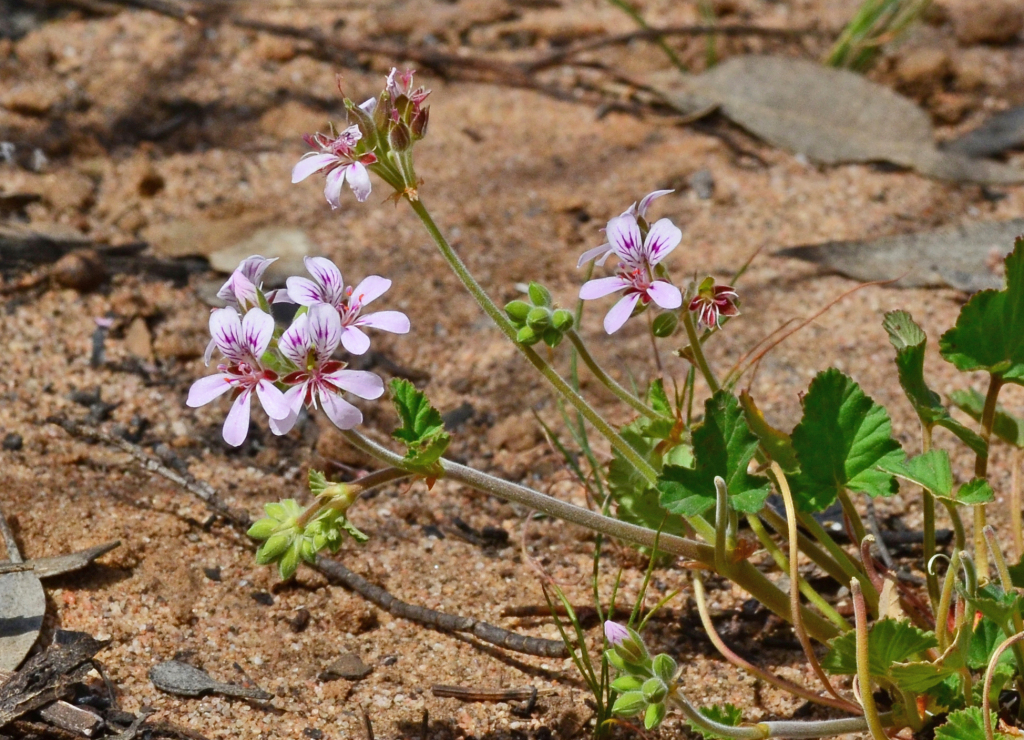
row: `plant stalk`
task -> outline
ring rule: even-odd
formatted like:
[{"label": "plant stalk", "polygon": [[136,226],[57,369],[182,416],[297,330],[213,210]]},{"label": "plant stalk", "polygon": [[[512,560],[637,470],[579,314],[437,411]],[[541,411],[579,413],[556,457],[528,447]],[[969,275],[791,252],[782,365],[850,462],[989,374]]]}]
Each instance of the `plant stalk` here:
[{"label": "plant stalk", "polygon": [[717,392],[721,387],[708,363],[693,319],[692,312],[684,304],[682,312],[683,323],[690,343],[690,349],[693,355],[694,362],[704,378],[712,393]]},{"label": "plant stalk", "polygon": [[574,328],[564,333],[577,351],[579,356],[597,379],[621,400],[642,415],[653,420],[659,420],[665,418],[656,412],[612,378],[603,370],[590,353],[584,342]]},{"label": "plant stalk", "polygon": [[[930,562],[936,551],[935,520],[935,497],[926,489],[922,488],[923,496],[923,559],[926,564]],[[939,598],[939,586],[937,576],[926,568],[927,589],[931,606],[934,614]],[[932,448],[932,424],[926,424],[922,419],[921,423],[922,441],[922,453],[928,453]]]},{"label": "plant stalk", "polygon": [[867,610],[863,597],[859,581],[851,578],[850,587],[854,605],[856,638],[856,654],[857,674],[860,691],[860,696],[865,718],[873,740],[888,740],[878,713],[873,695],[869,665],[869,639],[867,620]]},{"label": "plant stalk", "polygon": [[[997,399],[1003,383],[1002,376],[994,372],[990,377],[989,387],[986,396],[981,419],[981,435],[986,443],[986,453],[977,455],[975,465],[975,478],[987,479],[987,472],[991,435],[997,407]],[[986,509],[984,504],[974,507],[974,552],[978,571],[983,579],[988,579],[989,567],[987,550],[983,531],[986,523]]]}]

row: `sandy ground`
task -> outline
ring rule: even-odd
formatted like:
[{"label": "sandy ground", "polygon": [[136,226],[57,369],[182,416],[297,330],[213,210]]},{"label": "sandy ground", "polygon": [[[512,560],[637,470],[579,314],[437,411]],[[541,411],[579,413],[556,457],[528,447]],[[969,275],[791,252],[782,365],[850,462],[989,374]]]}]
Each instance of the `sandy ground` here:
[{"label": "sandy ground", "polygon": [[[319,419],[276,439],[256,415],[249,443],[232,451],[219,438],[225,403],[190,411],[183,403],[190,383],[202,374],[208,292],[223,278],[206,271],[184,286],[122,274],[92,294],[56,287],[6,296],[0,326],[0,435],[20,434],[24,448],[0,453],[3,511],[15,525],[26,556],[51,555],[117,538],[123,545],[86,572],[48,583],[48,626],[87,631],[113,640],[100,656],[129,711],[152,706],[156,715],[214,738],[362,738],[364,710],[380,738],[417,737],[426,712],[430,738],[564,738],[586,736],[587,693],[570,663],[509,654],[390,616],[308,570],[284,585],[190,495],[142,472],[123,454],[71,439],[44,419],[53,414],[86,415],[68,394],[100,387],[113,426],[147,424],[142,445],[166,444],[235,505],[256,513],[264,502],[303,495],[306,468],[367,465]],[[585,495],[543,440],[532,413],[560,425],[551,395],[462,292],[410,210],[386,202],[382,186],[361,206],[350,197],[332,214],[314,182],[290,186],[289,168],[305,149],[300,137],[340,113],[333,65],[312,60],[293,42],[223,26],[196,30],[169,18],[134,11],[105,18],[65,17],[46,21],[18,41],[0,40],[0,138],[19,144],[17,162],[0,166],[0,194],[38,193],[21,218],[118,244],[148,238],[166,255],[209,252],[207,237],[218,223],[232,233],[265,225],[299,227],[354,280],[374,272],[395,280],[384,302],[411,314],[414,332],[404,337],[376,334],[374,348],[391,362],[426,379],[421,384],[442,412],[470,403],[474,414],[455,434],[454,457],[582,505]],[[430,134],[416,150],[424,200],[478,278],[501,302],[516,297],[515,284],[539,278],[568,306],[581,283],[576,256],[599,241],[606,220],[655,187],[678,188],[653,209],[681,225],[684,240],[669,262],[675,275],[730,275],[754,250],[763,249],[739,284],[744,313],[710,347],[711,361],[722,370],[781,322],[812,313],[855,284],[770,255],[774,248],[837,238],[855,238],[1024,214],[1024,188],[1000,188],[1000,196],[869,165],[819,169],[729,131],[765,163],[737,154],[718,137],[615,112],[598,120],[591,108],[526,92],[427,78],[432,89]],[[347,565],[408,602],[475,617],[537,636],[558,637],[551,621],[506,619],[503,607],[544,604],[534,561],[580,605],[589,600],[593,537],[558,521],[525,521],[523,510],[442,481],[429,491],[422,482],[385,489],[351,513],[372,540],[362,548],[347,542],[340,556]],[[934,338],[954,321],[963,297],[953,291],[871,288],[853,294],[765,359],[750,389],[771,422],[788,429],[799,419],[799,395],[816,372],[835,364],[891,411],[897,436],[909,451],[919,445],[914,417],[899,388],[881,319],[885,310],[908,308],[934,340],[926,368],[932,386],[944,393],[981,378],[961,378],[935,353]],[[619,11],[599,3],[465,3],[276,7],[260,17],[398,41],[458,43],[509,57],[527,55],[557,41],[631,29]],[[899,86],[898,56],[913,48],[940,48],[950,56],[945,73],[916,92],[948,135],[997,109],[1021,102],[1022,46],[961,48],[942,17],[921,28],[874,76]],[[747,719],[790,715],[800,704],[726,666],[686,620],[656,625],[652,639],[681,659],[695,701],[740,703]],[[223,698],[177,699],[155,690],[145,675],[153,664],[180,654],[223,680],[241,679],[233,664],[276,697],[266,706]],[[584,315],[584,335],[618,378],[646,384],[656,373],[643,321],[634,321],[612,339],[603,336],[599,306]],[[715,4],[723,17],[764,25],[835,29],[849,5],[739,0]],[[813,683],[797,651],[765,648],[730,610],[745,597],[720,587],[711,594],[724,634],[790,678]],[[516,717],[509,704],[467,704],[431,696],[430,685],[553,688],[531,718]],[[627,599],[638,589],[644,561],[631,552],[606,546],[602,560],[602,593],[622,565]],[[358,100],[377,91],[390,60],[363,55],[364,72],[343,69],[345,90]],[[767,50],[814,57],[826,47],[813,38],[802,43],[722,40],[720,54]],[[475,527],[500,526],[511,535],[507,548],[486,551],[453,535],[456,517]],[[344,652],[356,653],[375,670],[360,682],[318,680],[321,670]],[[687,610],[688,574],[671,563],[655,571],[650,601],[681,587],[676,609]],[[638,45],[607,52],[607,63],[632,71],[664,67],[658,52]],[[698,21],[695,3],[650,2],[643,10],[653,24]],[[383,441],[396,420],[387,403],[365,403],[366,432]],[[92,333],[99,317],[113,318],[104,368],[91,368]],[[878,502],[880,515],[901,514],[909,527],[920,523],[912,495]],[[607,392],[585,378],[584,390],[614,422],[630,419]],[[1000,498],[1009,488],[1009,454],[997,446],[991,469]],[[714,197],[703,200],[685,183],[702,168],[714,176]],[[680,43],[684,59],[700,66],[705,48],[698,40]],[[681,380],[687,367],[665,346],[666,373]],[[939,116],[951,96],[964,108],[954,125]],[[303,606],[313,615],[306,630],[294,632],[289,623]],[[37,146],[49,160],[38,173],[24,159]],[[1009,408],[1024,407],[1024,394],[1011,387],[1002,397]],[[966,86],[964,68],[988,70],[980,85]],[[155,129],[178,113],[187,119],[166,135]],[[165,234],[184,222],[195,230],[176,242]],[[955,470],[968,477],[972,459],[957,452]],[[661,736],[682,736],[679,720],[669,720]],[[1006,510],[993,506],[993,520],[1004,525]],[[560,348],[553,360],[564,369],[568,352]]]}]

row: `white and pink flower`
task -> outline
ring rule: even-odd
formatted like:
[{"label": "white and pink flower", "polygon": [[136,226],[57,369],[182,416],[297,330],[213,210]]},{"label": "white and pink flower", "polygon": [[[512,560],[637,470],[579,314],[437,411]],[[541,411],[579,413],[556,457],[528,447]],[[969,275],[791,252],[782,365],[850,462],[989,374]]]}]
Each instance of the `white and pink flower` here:
[{"label": "white and pink flower", "polygon": [[696,314],[698,327],[709,328],[720,328],[722,317],[730,317],[739,315],[738,302],[738,294],[732,286],[716,284],[713,279],[709,277],[702,282],[688,306],[688,310]]},{"label": "white and pink flower", "polygon": [[681,241],[681,231],[667,219],[662,219],[653,224],[644,239],[634,216],[627,213],[608,221],[607,232],[611,250],[620,260],[617,276],[588,281],[581,287],[579,298],[586,300],[600,298],[623,290],[625,294],[606,315],[603,326],[610,335],[620,328],[632,314],[638,303],[645,306],[652,302],[666,310],[678,309],[682,303],[682,295],[678,288],[662,278],[655,277],[654,269]]},{"label": "white and pink flower", "polygon": [[385,293],[391,287],[392,281],[379,276],[368,276],[354,287],[346,287],[339,269],[332,261],[321,257],[307,257],[304,262],[312,278],[292,277],[287,280],[288,293],[292,301],[304,306],[313,306],[321,303],[333,306],[339,315],[341,330],[340,342],[350,354],[361,355],[369,349],[370,341],[361,328],[374,328],[398,334],[408,333],[410,329],[409,319],[404,313],[397,311],[383,311],[362,315],[362,308]]},{"label": "white and pink flower", "polygon": [[286,434],[294,425],[303,406],[313,409],[322,407],[330,420],[341,430],[352,429],[363,421],[361,411],[343,398],[344,391],[365,399],[378,399],[384,392],[383,380],[373,373],[345,369],[345,363],[330,359],[342,338],[342,326],[339,314],[333,307],[325,303],[318,303],[311,306],[306,314],[298,316],[280,338],[278,346],[282,354],[297,366],[298,370],[285,376],[282,381],[291,387],[283,394],[288,413],[283,417],[271,418],[270,425],[275,434]]},{"label": "white and pink flower", "polygon": [[[639,203],[634,202],[621,216],[629,215],[638,221],[642,219],[646,220],[646,214],[650,205],[655,199],[674,192],[674,190],[656,190],[643,197]],[[588,262],[597,259],[596,265],[603,265],[609,256],[614,253],[614,248],[607,242],[583,253],[579,259],[577,267],[581,267]]]},{"label": "white and pink flower", "polygon": [[321,133],[304,137],[308,144],[320,151],[306,153],[294,167],[292,173],[292,183],[297,183],[318,172],[323,172],[327,174],[324,195],[333,210],[339,208],[342,188],[346,181],[359,202],[364,202],[371,193],[371,183],[366,166],[376,162],[376,156],[371,152],[356,154],[356,147],[362,136],[358,126],[352,125],[333,138]]},{"label": "white and pink flower", "polygon": [[[259,293],[262,289],[262,277],[266,270],[277,258],[265,258],[260,255],[252,255],[241,262],[216,295],[227,304],[243,313],[253,308],[259,307]],[[289,301],[286,290],[274,290],[263,294],[269,304]],[[205,362],[208,366],[217,343],[212,338],[204,354]]]},{"label": "white and pink flower", "polygon": [[210,317],[210,330],[215,344],[227,361],[219,365],[217,374],[197,380],[190,389],[186,405],[193,408],[205,405],[231,390],[236,395],[223,427],[223,438],[232,446],[240,446],[247,436],[250,420],[251,396],[255,392],[263,408],[271,419],[282,419],[288,416],[290,410],[282,393],[274,384],[278,379],[277,373],[262,365],[261,359],[269,346],[274,332],[274,322],[271,316],[258,308],[250,310],[241,320],[233,307],[213,310]]}]

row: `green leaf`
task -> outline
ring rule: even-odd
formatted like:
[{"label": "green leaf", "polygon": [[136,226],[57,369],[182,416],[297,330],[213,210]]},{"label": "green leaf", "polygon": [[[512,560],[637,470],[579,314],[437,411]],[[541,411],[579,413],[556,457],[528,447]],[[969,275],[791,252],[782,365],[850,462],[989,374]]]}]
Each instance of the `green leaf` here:
[{"label": "green leaf", "polygon": [[[982,711],[980,707],[971,707],[952,712],[948,715],[946,723],[935,729],[935,740],[985,740],[984,724]],[[1002,733],[995,732],[995,736],[1000,740],[1008,740],[1008,736]],[[998,720],[995,711],[991,715],[993,726],[997,725]]]},{"label": "green leaf", "polygon": [[661,505],[670,512],[686,516],[701,515],[715,505],[716,493],[714,478],[720,475],[726,482],[731,506],[739,512],[754,513],[761,509],[770,492],[768,479],[747,474],[747,465],[757,451],[758,441],[747,425],[737,399],[728,391],[719,391],[705,402],[705,417],[702,423],[693,433],[693,443],[696,459],[694,469],[666,464],[659,478],[658,488],[661,492]]},{"label": "green leaf", "polygon": [[955,503],[963,505],[978,505],[988,503],[994,500],[994,492],[986,480],[976,478],[960,486],[960,487],[952,498]]},{"label": "green leaf", "polygon": [[788,475],[797,472],[799,467],[791,436],[769,425],[764,416],[753,399],[746,391],[742,391],[739,398],[748,426],[759,440],[765,451],[772,460],[778,463]]},{"label": "green leaf", "polygon": [[[1011,653],[1007,651],[1002,655],[993,672],[993,678],[989,696],[992,706],[998,705],[1000,694],[1006,684],[1013,680],[1016,674],[1015,663]],[[979,680],[972,685],[972,698],[980,705],[982,701],[984,690],[984,680]]]},{"label": "green leaf", "polygon": [[891,423],[886,410],[866,395],[855,381],[834,368],[819,373],[812,382],[803,402],[804,416],[793,432],[792,439],[801,470],[794,480],[794,497],[799,507],[806,511],[821,511],[833,503],[839,492],[845,488],[875,496],[889,496],[898,490],[893,476],[876,469],[881,465],[894,461],[901,461],[904,456],[899,445],[891,436]]},{"label": "green leaf", "polygon": [[[996,414],[993,423],[993,433],[1002,441],[1012,446],[1020,448],[1024,446],[1024,420],[1005,411],[1001,404],[997,404]],[[984,395],[973,389],[967,390],[956,390],[949,395],[952,402],[975,420],[980,422],[982,415],[985,399]]]},{"label": "green leaf", "polygon": [[439,476],[442,472],[438,461],[449,446],[451,438],[445,431],[441,415],[430,403],[425,394],[415,388],[411,382],[403,379],[392,379],[390,386],[395,406],[402,421],[402,427],[393,432],[393,436],[406,443],[407,448],[406,459],[410,467],[432,476]]},{"label": "green leaf", "polygon": [[664,702],[649,705],[645,713],[644,722],[645,729],[650,730],[659,726],[666,716],[667,708]]},{"label": "green leaf", "polygon": [[364,533],[355,526],[347,517],[343,517],[338,522],[338,526],[360,544],[364,544],[369,540],[369,536]]},{"label": "green leaf", "polygon": [[308,473],[309,488],[314,497],[319,496],[330,484],[327,480],[325,475],[323,472],[312,469],[310,469]]},{"label": "green leaf", "polygon": [[1009,566],[1009,571],[1012,585],[1016,588],[1024,588],[1024,555],[1016,564]]},{"label": "green leaf", "polygon": [[1024,238],[1019,238],[1014,245],[1014,249],[1005,259],[1006,288],[1002,290],[985,290],[974,294],[961,310],[955,326],[941,337],[939,344],[941,355],[961,371],[982,370],[1001,375],[1007,381],[1019,383],[1024,381]]},{"label": "green leaf", "polygon": [[[700,713],[709,720],[721,724],[733,727],[739,726],[742,722],[742,711],[730,703],[722,705],[714,705],[699,709]],[[714,732],[706,730],[690,722],[690,727],[708,740],[725,740],[724,736]]]},{"label": "green leaf", "polygon": [[[1000,625],[1008,625],[1014,614],[1021,611],[1022,606],[1024,606],[1024,598],[1015,592],[1007,593],[998,585],[991,582],[979,588],[974,596],[963,594],[969,601],[969,606]],[[1013,633],[1008,632],[1007,636]],[[958,586],[958,591],[962,590]]]},{"label": "green leaf", "polygon": [[612,708],[612,713],[622,716],[634,716],[640,713],[646,707],[647,703],[643,695],[640,691],[630,691],[620,695],[615,702]]},{"label": "green leaf", "polygon": [[[904,663],[924,650],[938,646],[934,633],[920,630],[909,622],[886,618],[875,623],[869,630],[868,644],[869,652],[869,672],[873,676],[891,679],[891,670],[894,663]],[[857,674],[856,653],[856,635],[852,630],[829,642],[830,648],[820,663],[827,672],[838,675],[853,675]]]},{"label": "green leaf", "polygon": [[934,687],[942,683],[946,678],[954,673],[954,669],[928,662],[912,662],[908,663],[894,663],[889,672],[889,677],[896,686],[902,690],[915,693],[925,693]]},{"label": "green leaf", "polygon": [[663,380],[660,377],[651,383],[647,393],[647,404],[656,412],[667,417],[671,417],[674,415],[672,406],[664,388]]},{"label": "green leaf", "polygon": [[[973,670],[982,670],[987,667],[996,648],[1007,638],[999,624],[987,617],[982,617],[975,627],[969,643],[967,657],[967,666]],[[1000,658],[1000,663],[1012,664],[1014,660],[1012,651],[1004,651]]]},{"label": "green leaf", "polygon": [[936,496],[947,498],[951,495],[954,483],[949,455],[945,450],[933,449],[925,453],[910,458],[902,462],[891,460],[886,461],[878,466],[883,471],[917,484],[923,487]]}]

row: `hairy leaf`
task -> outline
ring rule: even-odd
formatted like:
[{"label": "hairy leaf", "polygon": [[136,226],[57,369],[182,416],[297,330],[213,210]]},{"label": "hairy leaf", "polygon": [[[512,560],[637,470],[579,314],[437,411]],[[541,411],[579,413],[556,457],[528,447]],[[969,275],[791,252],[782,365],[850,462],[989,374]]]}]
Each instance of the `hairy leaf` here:
[{"label": "hairy leaf", "polygon": [[686,516],[696,516],[704,513],[715,505],[716,493],[714,478],[719,475],[726,481],[730,504],[737,511],[755,513],[761,509],[770,492],[767,479],[747,474],[747,465],[757,451],[758,441],[747,425],[736,398],[728,391],[720,391],[705,402],[705,417],[702,423],[693,433],[693,446],[696,460],[694,469],[671,465],[665,466],[659,479],[662,506],[670,512]]},{"label": "hairy leaf", "polygon": [[800,465],[800,474],[794,478],[794,497],[799,507],[806,511],[821,511],[833,503],[841,490],[845,488],[875,496],[888,496],[897,492],[897,484],[891,474],[878,470],[879,466],[903,460],[903,454],[899,445],[891,436],[891,422],[885,409],[868,397],[852,379],[834,368],[819,373],[812,382],[803,402],[804,412],[802,420],[793,431],[792,440]]},{"label": "hairy leaf", "polygon": [[987,290],[977,293],[962,307],[955,326],[942,336],[939,343],[940,351],[944,358],[962,371],[982,370],[1000,375],[1008,381],[1024,383],[1024,238],[1019,238],[1005,261],[1006,288],[1002,290]]},{"label": "hairy leaf", "polygon": [[[893,663],[904,663],[917,654],[938,644],[933,633],[923,631],[906,621],[899,621],[887,617],[870,626],[868,642],[870,675],[890,679]],[[838,675],[855,675],[857,671],[856,656],[856,634],[852,630],[829,642],[830,649],[820,663],[827,672]]]},{"label": "hairy leaf", "polygon": [[[967,666],[973,670],[984,670],[988,665],[995,650],[1006,638],[1002,628],[994,621],[987,617],[982,617],[974,628],[968,648],[967,657]],[[1011,651],[1004,651],[1000,658],[1000,663],[1013,663],[1014,659]]]},{"label": "hairy leaf", "polygon": [[[714,705],[698,709],[700,713],[709,720],[732,727],[739,726],[742,722],[742,710],[730,703],[720,705]],[[690,723],[692,729],[708,740],[726,740],[724,736],[714,732],[709,731]]]},{"label": "hairy leaf", "polygon": [[979,505],[988,503],[994,500],[994,492],[989,484],[986,480],[975,478],[968,482],[961,485],[952,498],[955,503],[963,505]]},{"label": "hairy leaf", "polygon": [[925,693],[942,683],[946,678],[954,673],[954,669],[944,666],[922,661],[923,662],[895,663],[890,668],[889,677],[896,686],[905,691],[917,693]]},{"label": "hairy leaf", "polygon": [[954,482],[949,455],[945,450],[933,449],[925,453],[910,458],[902,462],[891,460],[886,461],[878,466],[883,471],[917,484],[923,487],[933,494],[940,497],[949,497],[952,493]]},{"label": "hairy leaf", "polygon": [[423,471],[425,474],[435,476],[441,473],[438,461],[447,449],[451,438],[444,430],[444,425],[441,415],[430,403],[425,394],[420,391],[409,381],[395,378],[390,384],[394,404],[402,422],[402,426],[393,432],[393,436],[406,444],[407,450],[406,458],[410,467]]},{"label": "hairy leaf", "polygon": [[[980,707],[970,707],[949,713],[946,722],[935,730],[935,740],[985,740],[984,724],[982,711]],[[995,737],[999,740],[1010,740],[1006,734],[996,732]],[[997,724],[997,716],[994,711],[991,714],[993,726]]]}]

